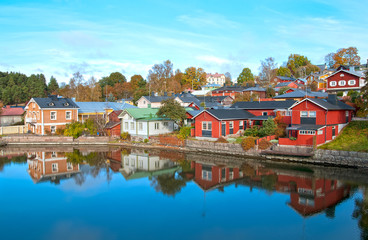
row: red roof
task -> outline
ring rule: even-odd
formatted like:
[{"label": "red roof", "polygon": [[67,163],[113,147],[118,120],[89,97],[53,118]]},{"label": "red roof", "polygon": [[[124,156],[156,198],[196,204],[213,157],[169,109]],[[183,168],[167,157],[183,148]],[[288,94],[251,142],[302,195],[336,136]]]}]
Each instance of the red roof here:
[{"label": "red roof", "polygon": [[18,116],[23,114],[24,113],[24,109],[20,107],[13,107],[7,106],[3,108],[2,109],[0,115],[3,116]]}]

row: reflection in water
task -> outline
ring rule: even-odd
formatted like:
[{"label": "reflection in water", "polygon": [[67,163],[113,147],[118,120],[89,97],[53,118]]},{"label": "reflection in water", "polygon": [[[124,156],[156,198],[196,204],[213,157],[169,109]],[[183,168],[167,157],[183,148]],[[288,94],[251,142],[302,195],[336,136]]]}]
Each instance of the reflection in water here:
[{"label": "reflection in water", "polygon": [[[302,218],[312,217],[324,212],[326,218],[335,220],[335,213],[337,206],[351,196],[357,188],[357,185],[352,185],[350,180],[342,180],[338,177],[326,177],[327,168],[272,165],[255,160],[234,159],[230,160],[212,156],[188,155],[181,153],[166,151],[149,152],[138,149],[117,149],[110,151],[90,152],[75,150],[65,153],[60,151],[54,152],[35,151],[24,154],[15,154],[0,157],[0,172],[12,162],[17,163],[27,163],[28,167],[27,171],[34,183],[49,182],[56,184],[64,184],[64,180],[79,187],[90,182],[101,175],[103,181],[110,183],[114,178],[119,178],[119,185],[128,185],[137,181],[149,181],[147,186],[168,197],[173,197],[179,194],[184,194],[182,190],[187,187],[201,189],[204,195],[199,198],[203,200],[203,207],[202,216],[206,216],[206,204],[211,203],[206,199],[209,194],[217,193],[221,194],[240,192],[245,188],[250,190],[250,194],[255,194],[255,189],[265,192],[269,195],[277,193],[288,197],[284,202],[286,207],[292,212],[296,212]],[[361,239],[368,239],[368,189],[364,186],[360,186],[364,197],[355,199],[355,208],[352,216],[356,220],[361,231]],[[196,184],[188,184],[192,181]]]}]

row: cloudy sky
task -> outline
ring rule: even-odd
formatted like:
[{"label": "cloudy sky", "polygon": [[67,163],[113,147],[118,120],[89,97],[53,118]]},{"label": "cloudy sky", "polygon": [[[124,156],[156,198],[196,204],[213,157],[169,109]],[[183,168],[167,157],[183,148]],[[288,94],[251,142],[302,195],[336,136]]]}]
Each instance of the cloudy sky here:
[{"label": "cloudy sky", "polygon": [[152,65],[168,59],[172,61],[175,69],[179,68],[183,71],[190,66],[202,67],[207,72],[230,72],[234,80],[244,67],[250,67],[254,73],[258,72],[260,61],[272,56],[280,66],[287,61],[288,54],[295,53],[305,55],[315,64],[324,63],[324,55],[343,47],[356,46],[364,63],[368,57],[368,4],[367,0],[334,1],[322,0],[302,0],[264,1],[230,0],[226,1],[208,0],[188,0],[184,1],[166,0],[137,0],[131,1],[107,0],[103,1],[87,0],[75,0],[33,1],[1,0],[0,5],[0,71],[15,71],[27,74],[43,73],[48,81],[51,75],[55,76],[59,82],[68,82],[73,73],[79,71],[87,78],[94,76],[98,79],[116,71],[121,72],[129,78],[135,74],[141,74],[145,79]]}]

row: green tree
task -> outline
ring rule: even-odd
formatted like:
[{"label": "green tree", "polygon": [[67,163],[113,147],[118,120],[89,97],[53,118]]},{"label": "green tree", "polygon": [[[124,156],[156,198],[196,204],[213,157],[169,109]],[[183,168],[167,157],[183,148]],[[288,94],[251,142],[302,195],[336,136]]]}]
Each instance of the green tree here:
[{"label": "green tree", "polygon": [[133,90],[134,91],[138,89],[146,87],[146,82],[142,76],[140,75],[133,75],[130,80],[131,86]]},{"label": "green tree", "polygon": [[225,85],[228,86],[232,85],[232,77],[230,73],[228,72],[227,72],[223,75],[225,75]]},{"label": "green tree", "polygon": [[275,88],[269,87],[267,87],[266,90],[266,97],[269,98],[273,98],[274,97],[276,93],[274,89]]},{"label": "green tree", "polygon": [[291,73],[290,69],[286,67],[280,66],[277,71],[277,76],[284,76],[291,77]]},{"label": "green tree", "polygon": [[198,89],[202,86],[206,84],[206,74],[202,68],[188,67],[185,71],[183,75],[182,81],[182,85],[189,88]]},{"label": "green tree", "polygon": [[186,111],[184,107],[180,106],[180,104],[172,98],[168,98],[170,99],[164,100],[161,103],[162,105],[158,111],[157,114],[159,117],[166,117],[172,120],[182,127],[185,119],[186,119]]},{"label": "green tree", "polygon": [[366,71],[365,76],[365,80],[364,78],[365,84],[361,90],[361,97],[356,99],[355,103],[359,109],[357,113],[357,116],[362,117],[366,117],[368,114],[368,71]]},{"label": "green tree", "polygon": [[240,74],[239,75],[237,79],[237,83],[242,85],[246,85],[248,83],[254,83],[254,76],[249,68],[244,68]]},{"label": "green tree", "polygon": [[286,91],[290,88],[286,86],[287,87],[284,87],[280,88],[279,93],[278,91],[278,95],[282,95],[286,93]]},{"label": "green tree", "polygon": [[51,76],[47,89],[50,94],[54,93],[55,92],[59,89],[59,86],[57,82],[56,78],[55,78],[52,76]]},{"label": "green tree", "polygon": [[259,132],[261,136],[267,136],[274,135],[277,129],[277,125],[273,119],[272,118],[268,118],[267,120],[263,122],[263,124],[262,128],[260,128]]}]

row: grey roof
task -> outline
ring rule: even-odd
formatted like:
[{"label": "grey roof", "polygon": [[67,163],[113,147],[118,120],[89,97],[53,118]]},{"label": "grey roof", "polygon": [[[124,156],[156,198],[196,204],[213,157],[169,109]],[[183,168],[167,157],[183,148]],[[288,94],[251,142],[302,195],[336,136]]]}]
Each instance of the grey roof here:
[{"label": "grey roof", "polygon": [[123,110],[129,108],[137,108],[137,107],[127,103],[123,102],[124,103],[110,102],[77,102],[78,106],[80,107],[79,112],[80,113],[103,113],[107,110],[106,109],[120,110]]},{"label": "grey roof", "polygon": [[334,75],[340,72],[344,72],[360,77],[364,77],[364,71],[351,71],[343,69],[341,69],[331,74],[328,78],[329,78]]},{"label": "grey roof", "polygon": [[311,97],[315,97],[326,98],[328,95],[328,93],[322,92],[314,92],[307,90],[307,91],[296,89],[298,90],[292,91],[294,92],[287,93],[277,96],[273,97],[276,99],[291,98],[301,98],[306,96]]},{"label": "grey roof", "polygon": [[201,102],[220,102],[229,97],[231,96],[199,96],[201,97],[197,96],[196,98]]},{"label": "grey roof", "polygon": [[192,111],[187,111],[190,115],[195,116],[201,112],[203,111],[201,110],[190,110]]},{"label": "grey roof", "polygon": [[292,81],[296,81],[296,79],[292,77],[282,76],[278,76],[276,77],[282,80]]},{"label": "grey roof", "polygon": [[233,104],[230,108],[235,108],[248,110],[255,109],[286,109],[292,106],[296,101],[294,100],[287,100],[285,101],[266,101],[242,102],[237,102]]},{"label": "grey roof", "polygon": [[206,111],[217,118],[217,119],[222,120],[241,119],[248,119],[255,116],[255,115],[252,114],[245,110],[239,109],[208,109]]},{"label": "grey roof", "polygon": [[61,98],[54,96],[50,96],[52,97],[42,98],[33,98],[34,101],[38,104],[40,108],[48,108],[52,109],[59,108],[68,108],[72,109],[75,108],[79,108],[79,107],[72,99],[68,98]]},{"label": "grey roof", "polygon": [[122,123],[120,122],[108,122],[105,126],[105,128],[112,128]]},{"label": "grey roof", "polygon": [[161,101],[166,100],[170,98],[173,98],[173,96],[142,96],[152,103],[157,102],[163,102]]},{"label": "grey roof", "polygon": [[326,64],[318,64],[320,65],[315,65],[320,69],[320,73],[321,72],[327,68]]},{"label": "grey roof", "polygon": [[275,86],[276,88],[287,87],[290,83],[294,83],[292,82],[281,82],[283,83],[279,83]]},{"label": "grey roof", "polygon": [[245,90],[246,88],[246,87],[239,85],[235,85],[231,86],[224,86],[215,90],[212,91],[230,91],[241,92]]},{"label": "grey roof", "polygon": [[332,110],[353,110],[355,109],[351,106],[346,104],[341,101],[337,100],[336,103],[336,105],[329,102],[325,99],[312,99],[308,98],[309,101],[316,103],[316,104],[321,106],[325,108],[325,109]]},{"label": "grey roof", "polygon": [[295,124],[297,125],[293,125],[289,127],[286,128],[289,130],[317,130],[324,126],[325,125],[321,125],[305,124]]},{"label": "grey roof", "polygon": [[255,87],[246,88],[244,91],[254,91],[265,92],[266,90],[267,89],[257,86]]}]

